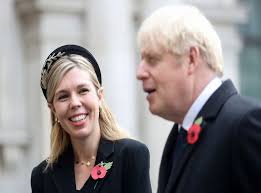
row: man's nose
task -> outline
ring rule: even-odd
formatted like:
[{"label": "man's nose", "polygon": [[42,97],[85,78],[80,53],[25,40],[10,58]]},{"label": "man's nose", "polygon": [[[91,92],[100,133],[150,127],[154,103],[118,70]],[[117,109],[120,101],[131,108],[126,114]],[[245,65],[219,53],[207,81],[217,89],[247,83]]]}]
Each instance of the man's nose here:
[{"label": "man's nose", "polygon": [[142,80],[148,77],[148,73],[145,67],[145,65],[143,61],[141,61],[138,66],[136,74],[136,78],[139,80]]}]

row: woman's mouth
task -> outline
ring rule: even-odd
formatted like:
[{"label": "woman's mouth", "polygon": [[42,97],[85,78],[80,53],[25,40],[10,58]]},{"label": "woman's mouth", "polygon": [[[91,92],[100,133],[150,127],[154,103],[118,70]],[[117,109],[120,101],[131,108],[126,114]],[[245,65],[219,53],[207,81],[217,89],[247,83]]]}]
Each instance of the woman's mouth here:
[{"label": "woman's mouth", "polygon": [[68,119],[71,121],[74,122],[79,122],[85,119],[86,119],[87,115],[88,114],[82,114],[80,115],[74,116]]}]

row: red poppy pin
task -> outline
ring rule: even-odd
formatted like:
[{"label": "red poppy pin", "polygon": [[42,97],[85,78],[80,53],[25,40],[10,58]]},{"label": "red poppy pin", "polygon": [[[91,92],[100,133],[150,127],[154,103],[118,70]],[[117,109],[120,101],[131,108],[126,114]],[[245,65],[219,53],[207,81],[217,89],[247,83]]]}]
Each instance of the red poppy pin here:
[{"label": "red poppy pin", "polygon": [[[103,162],[102,160],[102,162],[98,164],[92,168],[91,175],[94,180],[101,179],[105,177],[107,172],[112,166],[113,162]],[[94,187],[94,189],[95,189],[98,182],[99,181],[97,181]]]},{"label": "red poppy pin", "polygon": [[189,128],[187,136],[187,141],[189,144],[193,144],[196,143],[199,137],[199,135],[201,131],[201,126],[199,125],[201,125],[203,121],[203,117],[200,117],[196,119],[191,127]]}]

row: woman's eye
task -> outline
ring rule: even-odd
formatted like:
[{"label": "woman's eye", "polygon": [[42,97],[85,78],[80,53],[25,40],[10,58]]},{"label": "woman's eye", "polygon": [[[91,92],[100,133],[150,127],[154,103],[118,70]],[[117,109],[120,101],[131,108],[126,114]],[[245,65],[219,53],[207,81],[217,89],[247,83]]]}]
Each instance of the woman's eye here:
[{"label": "woman's eye", "polygon": [[84,94],[90,91],[89,89],[85,88],[84,88],[80,90],[80,94]]},{"label": "woman's eye", "polygon": [[65,101],[68,97],[68,95],[61,95],[56,98],[60,101]]}]

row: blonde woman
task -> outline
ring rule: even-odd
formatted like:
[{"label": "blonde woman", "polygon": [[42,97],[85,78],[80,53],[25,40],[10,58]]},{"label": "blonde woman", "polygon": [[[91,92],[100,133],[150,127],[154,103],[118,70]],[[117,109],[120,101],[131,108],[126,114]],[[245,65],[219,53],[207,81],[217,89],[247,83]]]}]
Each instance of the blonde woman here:
[{"label": "blonde woman", "polygon": [[62,193],[83,192],[116,193],[151,193],[151,188],[149,176],[149,151],[145,145],[128,137],[118,126],[104,100],[103,93],[101,74],[98,64],[95,59],[89,51],[82,47],[77,45],[65,45],[58,48],[51,53],[46,60],[41,73],[41,87],[51,112],[52,121],[51,140],[51,151],[48,158],[33,169],[31,179],[32,193]]}]

